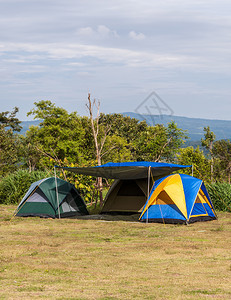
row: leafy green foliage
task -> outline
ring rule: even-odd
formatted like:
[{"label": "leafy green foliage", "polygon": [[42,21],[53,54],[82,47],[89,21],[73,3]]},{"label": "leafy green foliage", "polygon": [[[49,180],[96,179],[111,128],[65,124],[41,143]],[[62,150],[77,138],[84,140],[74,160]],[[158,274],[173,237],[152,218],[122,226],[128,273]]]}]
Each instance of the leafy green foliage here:
[{"label": "leafy green foliage", "polygon": [[215,161],[214,163],[213,145],[216,137],[214,133],[211,131],[209,126],[205,127],[204,128],[204,140],[202,137],[201,142],[202,146],[206,149],[209,154],[210,160],[210,176],[211,182],[213,182],[214,172],[214,167]]},{"label": "leafy green foliage", "polygon": [[127,142],[125,138],[114,134],[115,135],[109,135],[106,140],[104,146],[104,151],[102,154],[102,161],[105,162],[110,162],[108,161],[114,162],[131,161],[132,159],[132,152],[130,147],[127,147]]},{"label": "leafy green foliage", "polygon": [[136,139],[140,134],[141,133],[146,130],[148,126],[146,122],[147,121],[143,121],[139,122],[139,120],[126,116],[121,115],[123,114],[118,114],[114,113],[116,114],[110,114],[104,115],[106,114],[100,114],[99,122],[105,125],[110,124],[111,128],[110,129],[110,135],[114,135],[119,136],[123,138],[127,141],[128,145]]},{"label": "leafy green foliage", "polygon": [[16,117],[16,113],[18,112],[18,108],[14,108],[13,112],[10,113],[9,111],[0,113],[0,178],[17,169],[17,165],[20,161],[20,153],[21,147],[20,140],[17,134],[14,133],[14,131],[20,131],[21,127],[20,122]]},{"label": "leafy green foliage", "polygon": [[103,155],[103,162],[113,161],[117,162],[122,161],[135,160],[139,159],[137,156],[136,141],[140,139],[142,133],[146,131],[148,127],[147,123],[144,121],[140,122],[137,119],[125,116],[121,114],[100,114],[99,123],[105,127],[110,126],[110,130],[107,138],[105,144],[105,155]]},{"label": "leafy green foliage", "polygon": [[231,212],[231,185],[227,183],[216,182],[218,183],[214,183],[206,185],[206,187],[207,189],[214,206],[215,210]]},{"label": "leafy green foliage", "polygon": [[[36,168],[51,168],[54,164],[65,165],[73,163],[79,165],[89,165],[95,158],[95,147],[89,118],[84,117],[80,118],[74,113],[69,114],[63,109],[57,107],[49,101],[40,101],[35,104],[35,109],[31,110],[27,115],[34,115],[34,118],[43,119],[39,127],[31,127],[27,133],[24,142],[27,155],[27,164],[32,170]],[[103,163],[110,161],[148,160],[157,161],[163,160],[170,161],[174,161],[176,153],[186,137],[185,132],[177,127],[174,122],[169,123],[166,128],[162,125],[148,126],[145,121],[141,122],[133,118],[127,117],[120,114],[113,114],[109,115],[101,114],[99,118],[99,140],[103,138],[107,129],[109,128],[108,133],[105,137],[104,147],[101,155]]]},{"label": "leafy green foliage", "polygon": [[[115,152],[118,148],[121,154],[122,151],[124,155],[120,155],[120,159],[125,161],[130,159],[139,161],[144,160],[158,161],[163,160],[170,161],[174,161],[176,153],[183,143],[187,136],[184,130],[178,128],[174,122],[170,122],[166,127],[162,125],[150,126],[147,125],[146,121],[139,122],[137,119],[119,114],[114,114],[108,115],[100,114],[100,122],[104,124],[110,124],[111,127],[109,136],[120,137],[121,142],[120,147],[115,147]],[[110,145],[113,145],[112,141]]]},{"label": "leafy green foliage", "polygon": [[[94,186],[96,180],[92,176],[88,176],[79,174],[76,174],[72,172],[68,172],[68,171],[63,172],[62,169],[56,168],[56,176],[71,183],[74,185],[80,194],[84,199],[85,202],[88,203],[92,201],[90,200],[94,201],[94,199],[92,199],[93,191],[95,187]],[[74,167],[74,165],[72,164],[68,164],[66,161],[66,166],[70,167]]]},{"label": "leafy green foliage", "polygon": [[0,203],[3,204],[18,204],[22,199],[26,192],[29,188],[32,183],[39,180],[49,176],[47,172],[41,171],[35,171],[30,173],[26,170],[19,170],[3,178],[0,182]]},{"label": "leafy green foliage", "polygon": [[209,150],[211,157],[213,153],[212,152],[213,144],[216,138],[215,134],[211,131],[209,126],[205,127],[204,128],[204,138],[201,139],[201,143],[203,147],[204,147],[208,150]]},{"label": "leafy green foliage", "polygon": [[[77,112],[75,112],[69,114],[65,109],[57,107],[49,101],[35,102],[36,108],[30,111],[27,115],[34,115],[36,119],[43,119],[39,127],[35,128],[33,127],[27,132],[25,142],[28,146],[29,150],[33,144],[34,154],[39,153],[40,153],[40,159],[36,167],[45,168],[52,168],[55,164],[62,165],[65,159],[70,163],[74,163],[81,164],[84,160],[84,150],[82,146],[85,146],[84,142],[85,132],[81,122],[81,118],[77,116]],[[34,159],[33,154],[29,157]]]},{"label": "leafy green foliage", "polygon": [[[199,149],[199,147],[198,146],[195,150],[192,146],[190,147],[180,149],[180,153],[178,154],[177,155],[178,159],[178,163],[182,165],[193,165],[193,176],[194,176],[206,182],[206,181],[210,181],[209,173],[210,167],[210,162],[204,155],[203,151]],[[185,169],[180,171],[183,173],[190,175],[192,174],[192,170],[188,168]]]},{"label": "leafy green foliage", "polygon": [[11,129],[7,130],[4,129],[0,127],[0,178],[15,170],[16,170],[18,161],[20,160],[18,158],[19,154],[18,143],[18,139]]},{"label": "leafy green foliage", "polygon": [[166,128],[162,125],[150,126],[144,131],[142,133],[139,138],[135,140],[136,149],[137,155],[138,160],[157,161],[157,162],[162,160],[169,161],[174,161],[176,156],[177,152],[184,142],[184,139],[187,137],[184,131],[178,128],[174,122],[170,122]]},{"label": "leafy green foliage", "polygon": [[22,145],[23,145],[23,158],[22,163],[26,166],[28,167],[29,171],[33,171],[37,169],[41,168],[41,163],[40,161],[42,157],[42,153],[39,150],[40,145],[37,137],[39,129],[39,127],[37,126],[32,126],[29,128],[31,129],[26,132],[26,136],[21,135],[23,136],[20,137]]},{"label": "leafy green foliage", "polygon": [[166,128],[162,125],[157,125],[153,127],[149,126],[146,130],[141,133],[140,138],[135,140],[135,145],[136,153],[138,160],[152,161],[156,161],[160,160],[161,153],[163,153],[165,149],[164,149],[167,145],[167,139]]},{"label": "leafy green foliage", "polygon": [[0,125],[5,128],[7,127],[12,129],[14,131],[20,131],[22,127],[21,128],[20,123],[21,123],[17,117],[16,119],[16,114],[18,113],[19,109],[16,107],[15,107],[12,112],[7,111],[5,112],[1,112],[0,115]]},{"label": "leafy green foliage", "polygon": [[220,173],[222,173],[223,177],[228,179],[229,185],[231,182],[231,142],[228,140],[218,140],[220,141],[216,141],[213,146],[213,152],[215,157],[219,162]]}]

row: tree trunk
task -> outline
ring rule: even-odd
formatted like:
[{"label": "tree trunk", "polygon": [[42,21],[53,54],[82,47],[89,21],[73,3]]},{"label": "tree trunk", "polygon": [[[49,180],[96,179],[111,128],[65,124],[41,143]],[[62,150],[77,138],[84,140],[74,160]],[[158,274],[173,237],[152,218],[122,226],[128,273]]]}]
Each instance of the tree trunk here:
[{"label": "tree trunk", "polygon": [[211,169],[210,167],[211,175],[211,182],[213,182],[213,178],[214,164],[214,160],[212,156],[211,158]]},{"label": "tree trunk", "polygon": [[230,185],[231,181],[231,162],[229,162],[228,173],[228,182]]},{"label": "tree trunk", "polygon": [[[88,95],[88,102],[87,106],[90,116],[92,131],[95,145],[96,157],[98,165],[99,167],[101,164],[101,154],[106,137],[108,132],[106,131],[105,130],[105,134],[101,142],[98,141],[99,125],[99,112],[100,102],[98,102],[97,107],[97,116],[94,124],[93,113],[93,106],[96,104],[94,99],[93,105],[90,96],[90,92]],[[103,184],[102,179],[103,178],[99,177],[97,179],[97,190],[98,188],[97,199],[99,194],[100,202],[100,206],[104,205],[103,204]]]},{"label": "tree trunk", "polygon": [[211,181],[212,183],[213,181],[214,164],[213,151],[213,141],[211,141],[209,146],[209,150],[211,157],[211,167],[210,172],[211,170],[211,177],[210,175]]}]

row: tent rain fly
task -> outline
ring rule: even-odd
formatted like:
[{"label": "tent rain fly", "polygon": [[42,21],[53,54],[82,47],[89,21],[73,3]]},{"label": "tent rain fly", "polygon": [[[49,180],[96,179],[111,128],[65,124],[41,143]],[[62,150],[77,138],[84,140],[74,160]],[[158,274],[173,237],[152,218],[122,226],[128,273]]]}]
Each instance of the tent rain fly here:
[{"label": "tent rain fly", "polygon": [[192,167],[188,165],[186,166],[181,165],[166,163],[140,161],[142,162],[132,162],[112,163],[108,163],[100,166],[90,167],[64,167],[56,166],[56,168],[61,168],[64,170],[70,171],[75,173],[80,174],[98,177],[101,177],[109,179],[117,179],[128,180],[137,179],[148,178],[148,170],[150,169],[151,175],[155,178],[159,178],[170,174],[173,172],[183,168]]}]

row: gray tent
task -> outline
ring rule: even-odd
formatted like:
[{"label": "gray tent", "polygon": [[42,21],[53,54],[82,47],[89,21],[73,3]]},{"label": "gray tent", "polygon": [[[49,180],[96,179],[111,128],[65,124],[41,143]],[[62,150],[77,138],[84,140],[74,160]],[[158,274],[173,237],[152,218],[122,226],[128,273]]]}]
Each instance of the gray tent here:
[{"label": "gray tent", "polygon": [[144,205],[147,200],[147,196],[148,188],[146,179],[137,179],[135,180],[116,180],[114,181],[105,198],[103,207],[101,213],[123,212],[130,213],[137,213],[142,211]]}]

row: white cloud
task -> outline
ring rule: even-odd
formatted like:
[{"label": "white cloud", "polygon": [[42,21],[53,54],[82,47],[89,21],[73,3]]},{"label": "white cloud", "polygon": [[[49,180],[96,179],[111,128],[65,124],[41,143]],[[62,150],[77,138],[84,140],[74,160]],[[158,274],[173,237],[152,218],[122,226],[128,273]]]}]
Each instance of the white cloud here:
[{"label": "white cloud", "polygon": [[[201,63],[191,56],[190,59],[191,63],[189,63],[189,57],[182,55],[176,55],[165,53],[152,52],[141,50],[135,50],[120,48],[93,45],[89,45],[74,43],[70,44],[56,43],[39,44],[19,43],[14,44],[5,44],[4,51],[6,53],[14,55],[15,51],[24,52],[24,59],[21,52],[20,60],[26,62],[27,55],[34,58],[34,62],[36,62],[35,58],[39,59],[41,54],[41,59],[52,60],[64,60],[68,59],[75,60],[79,60],[85,58],[90,58],[100,60],[102,64],[120,64],[132,67],[171,67],[177,66],[179,64],[186,67],[195,66],[195,63]],[[70,63],[73,65],[75,64],[79,65],[79,61]],[[34,56],[30,54],[34,52]],[[11,58],[7,58],[7,60],[11,60]]]},{"label": "white cloud", "polygon": [[84,27],[77,30],[77,35],[83,36],[86,37],[92,36],[94,33],[93,29],[90,27]]},{"label": "white cloud", "polygon": [[134,40],[141,41],[139,40],[144,40],[145,39],[145,35],[142,33],[137,33],[133,31],[130,31],[129,33],[129,37]]},{"label": "white cloud", "polygon": [[100,36],[105,37],[107,37],[111,32],[111,30],[107,27],[103,25],[99,25],[97,29],[97,33],[98,32]]},{"label": "white cloud", "polygon": [[94,29],[91,27],[87,27],[79,28],[76,32],[79,37],[86,38],[86,39],[90,38],[95,40],[96,39],[103,39],[119,37],[116,31],[111,29],[104,25],[98,25],[96,29]]},{"label": "white cloud", "polygon": [[116,31],[114,30],[110,30],[107,26],[101,25],[100,24],[97,28],[97,31],[100,36],[100,37],[104,37],[102,38],[111,36],[114,37],[118,37],[118,35]]}]

